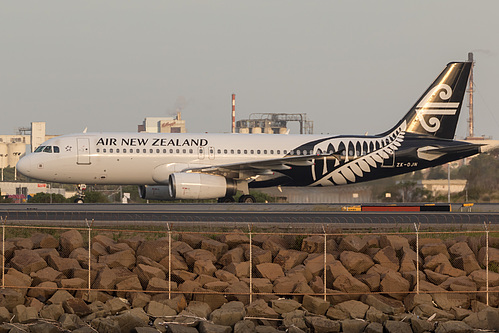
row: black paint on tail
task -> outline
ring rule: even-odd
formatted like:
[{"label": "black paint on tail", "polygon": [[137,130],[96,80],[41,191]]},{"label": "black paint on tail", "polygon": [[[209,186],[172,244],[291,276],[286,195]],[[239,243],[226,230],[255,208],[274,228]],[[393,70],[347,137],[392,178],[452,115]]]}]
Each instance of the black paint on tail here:
[{"label": "black paint on tail", "polygon": [[423,135],[427,135],[445,139],[454,139],[456,129],[458,120],[464,97],[471,68],[471,62],[454,62],[448,64],[444,70],[430,86],[400,122],[391,130],[380,135],[385,135],[401,125],[406,128],[405,132]]}]

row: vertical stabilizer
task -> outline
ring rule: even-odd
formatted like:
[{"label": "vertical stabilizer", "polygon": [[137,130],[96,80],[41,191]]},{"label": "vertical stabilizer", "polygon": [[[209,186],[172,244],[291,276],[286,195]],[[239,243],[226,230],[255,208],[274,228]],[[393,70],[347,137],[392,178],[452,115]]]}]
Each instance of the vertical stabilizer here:
[{"label": "vertical stabilizer", "polygon": [[406,115],[396,126],[397,127],[406,122],[406,132],[411,133],[432,136],[445,139],[453,139],[454,137],[460,112],[463,102],[471,67],[471,62],[454,62],[448,64],[443,71],[419,99]]}]

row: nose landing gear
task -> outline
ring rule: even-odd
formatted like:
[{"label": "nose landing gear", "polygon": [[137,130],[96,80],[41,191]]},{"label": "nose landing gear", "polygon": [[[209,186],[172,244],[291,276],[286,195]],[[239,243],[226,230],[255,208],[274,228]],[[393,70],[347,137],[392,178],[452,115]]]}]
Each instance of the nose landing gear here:
[{"label": "nose landing gear", "polygon": [[84,203],[85,194],[84,191],[85,191],[87,187],[86,184],[77,184],[77,197],[74,201],[74,203],[76,203],[80,204]]}]

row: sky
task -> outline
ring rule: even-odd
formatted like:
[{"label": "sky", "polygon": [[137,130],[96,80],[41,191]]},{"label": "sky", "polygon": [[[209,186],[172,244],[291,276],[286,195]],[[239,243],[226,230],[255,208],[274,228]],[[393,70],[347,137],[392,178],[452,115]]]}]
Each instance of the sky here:
[{"label": "sky", "polygon": [[[0,134],[15,134],[17,127],[27,127],[33,121],[46,121],[47,134],[65,134],[77,132],[124,131],[137,132],[137,126],[148,116],[171,116],[180,108],[189,132],[229,133],[231,126],[231,94],[236,93],[236,119],[248,119],[251,113],[305,113],[314,123],[314,133],[345,134],[380,133],[392,127],[408,110],[449,62],[466,60],[468,52],[475,52],[475,134],[499,138],[499,115],[493,101],[498,92],[499,62],[499,38],[498,1],[428,0],[330,1],[262,0],[244,1],[91,0],[81,1],[53,0],[27,1],[1,1],[0,6],[0,106],[1,113]],[[456,136],[462,138],[467,135],[467,107],[462,112]],[[290,124],[292,134],[299,127]]]}]

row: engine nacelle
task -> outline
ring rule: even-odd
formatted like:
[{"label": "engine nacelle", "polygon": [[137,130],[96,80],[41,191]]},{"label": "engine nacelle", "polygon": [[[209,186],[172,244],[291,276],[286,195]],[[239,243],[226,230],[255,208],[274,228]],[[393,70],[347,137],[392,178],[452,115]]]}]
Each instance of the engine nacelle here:
[{"label": "engine nacelle", "polygon": [[170,175],[169,180],[170,196],[175,199],[208,199],[219,198],[229,196],[233,196],[237,191],[236,181],[232,179],[228,179],[222,176],[210,175],[198,173],[174,173]]},{"label": "engine nacelle", "polygon": [[165,185],[141,185],[143,186],[139,186],[139,194],[142,199],[155,200],[173,200],[173,199],[170,194],[169,186]]}]

